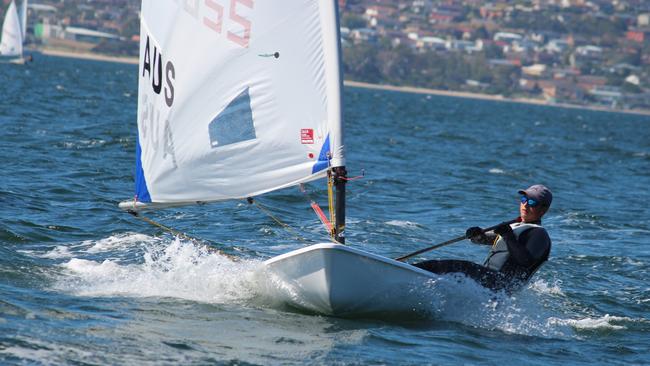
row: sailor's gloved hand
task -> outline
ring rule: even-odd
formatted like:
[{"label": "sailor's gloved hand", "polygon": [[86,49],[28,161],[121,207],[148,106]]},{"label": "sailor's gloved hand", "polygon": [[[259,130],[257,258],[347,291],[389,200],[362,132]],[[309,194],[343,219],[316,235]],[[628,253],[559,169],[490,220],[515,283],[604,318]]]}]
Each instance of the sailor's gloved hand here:
[{"label": "sailor's gloved hand", "polygon": [[513,233],[512,229],[510,225],[510,224],[504,222],[504,223],[499,224],[494,230],[494,234],[495,233],[503,237]]},{"label": "sailor's gloved hand", "polygon": [[466,238],[470,239],[472,243],[479,244],[484,241],[485,237],[485,235],[483,229],[479,227],[471,227],[466,230]]},{"label": "sailor's gloved hand", "polygon": [[479,236],[483,234],[483,232],[482,228],[478,227],[471,227],[467,229],[465,235],[467,239],[471,239],[475,237]]}]

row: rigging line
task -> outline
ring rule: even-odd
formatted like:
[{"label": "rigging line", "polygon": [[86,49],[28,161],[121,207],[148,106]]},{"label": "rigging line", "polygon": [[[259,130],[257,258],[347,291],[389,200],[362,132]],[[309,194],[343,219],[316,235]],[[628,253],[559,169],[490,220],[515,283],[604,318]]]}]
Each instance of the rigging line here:
[{"label": "rigging line", "polygon": [[293,235],[297,239],[305,243],[310,243],[310,241],[299,235],[297,231],[287,224],[283,222],[278,218],[268,209],[251,197],[245,198],[249,204],[254,204],[254,205],[278,224]]},{"label": "rigging line", "polygon": [[[321,220],[328,230],[332,230],[333,233],[333,224],[327,220],[327,218],[322,210],[315,201],[307,190],[304,184],[299,184],[299,188],[309,201],[312,207]],[[329,238],[332,243],[339,244],[336,240],[334,236],[329,236]]]},{"label": "rigging line", "polygon": [[310,204],[310,205],[329,233],[331,233],[334,229],[332,224],[327,217],[320,207],[307,191],[304,184],[299,184],[299,188],[301,192],[305,195]]},{"label": "rigging line", "polygon": [[172,228],[168,227],[149,218],[144,216],[137,212],[132,210],[128,210],[127,212],[135,217],[139,219],[163,230],[175,236],[183,239],[188,240],[200,245],[205,248],[208,252],[215,253],[226,257],[234,261],[239,261],[240,258],[224,252],[221,250],[217,249],[205,244],[205,240],[199,239],[188,235]]},{"label": "rigging line", "polygon": [[341,179],[349,182],[361,179],[365,177],[365,169],[362,169],[361,173],[362,174],[357,176],[351,177],[338,177]]}]

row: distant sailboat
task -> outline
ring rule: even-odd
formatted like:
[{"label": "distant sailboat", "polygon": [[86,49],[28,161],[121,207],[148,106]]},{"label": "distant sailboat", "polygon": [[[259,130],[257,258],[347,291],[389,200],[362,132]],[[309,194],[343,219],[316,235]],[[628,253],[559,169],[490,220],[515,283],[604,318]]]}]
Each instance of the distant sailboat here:
[{"label": "distant sailboat", "polygon": [[329,190],[336,199],[335,216],[331,228],[333,243],[317,244],[272,258],[265,262],[277,298],[292,306],[324,314],[348,314],[386,312],[414,312],[427,306],[413,289],[434,277],[431,273],[407,264],[352,248],[344,245],[346,176],[341,105],[342,85],[337,0],[285,0],[278,2],[243,0],[215,3],[142,0],[135,198],[119,204],[122,209],[133,212],[255,196],[327,177],[337,191]]},{"label": "distant sailboat", "polygon": [[[12,0],[6,13],[3,25],[0,47],[0,56],[13,63],[24,63],[23,54],[23,45],[24,35],[23,26],[14,1]],[[24,1],[22,6],[26,6],[26,1]]]}]

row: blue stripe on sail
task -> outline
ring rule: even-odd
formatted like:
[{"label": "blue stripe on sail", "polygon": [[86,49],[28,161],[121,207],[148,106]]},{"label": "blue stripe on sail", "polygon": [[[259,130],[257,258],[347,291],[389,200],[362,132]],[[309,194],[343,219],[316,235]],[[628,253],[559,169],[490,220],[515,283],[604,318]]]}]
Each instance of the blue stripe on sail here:
[{"label": "blue stripe on sail", "polygon": [[136,168],[135,191],[137,201],[146,203],[150,203],[151,199],[150,194],[148,190],[146,180],[145,178],[141,160],[141,147],[139,141],[139,137],[136,137]]},{"label": "blue stripe on sail", "polygon": [[329,166],[329,159],[328,155],[330,152],[330,150],[329,133],[323,145],[317,161],[314,165],[312,169],[312,174],[314,174],[325,169]]}]

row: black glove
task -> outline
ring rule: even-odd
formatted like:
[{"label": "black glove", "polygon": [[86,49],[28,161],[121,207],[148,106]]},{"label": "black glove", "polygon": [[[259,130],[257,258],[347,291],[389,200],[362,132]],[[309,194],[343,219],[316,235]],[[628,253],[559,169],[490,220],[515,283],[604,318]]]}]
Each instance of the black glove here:
[{"label": "black glove", "polygon": [[505,222],[500,224],[492,231],[497,234],[503,237],[513,233],[511,226],[507,223]]},{"label": "black glove", "polygon": [[466,230],[466,234],[465,235],[467,239],[471,239],[475,237],[479,237],[479,236],[483,235],[483,229],[479,227],[471,227]]}]

